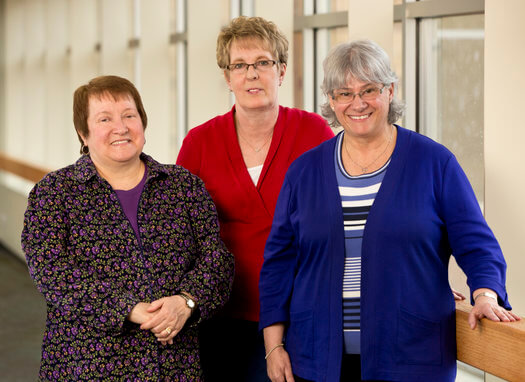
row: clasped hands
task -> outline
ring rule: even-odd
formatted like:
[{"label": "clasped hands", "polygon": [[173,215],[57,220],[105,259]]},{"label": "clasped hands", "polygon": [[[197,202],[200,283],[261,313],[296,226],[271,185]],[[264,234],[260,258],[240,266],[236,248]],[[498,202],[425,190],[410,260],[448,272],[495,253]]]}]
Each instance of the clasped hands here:
[{"label": "clasped hands", "polygon": [[173,344],[173,338],[180,332],[191,315],[191,310],[187,305],[185,299],[178,295],[161,298],[150,303],[140,302],[132,309],[127,318],[130,321],[140,325],[140,329],[145,330],[150,330],[163,345],[169,344]]}]

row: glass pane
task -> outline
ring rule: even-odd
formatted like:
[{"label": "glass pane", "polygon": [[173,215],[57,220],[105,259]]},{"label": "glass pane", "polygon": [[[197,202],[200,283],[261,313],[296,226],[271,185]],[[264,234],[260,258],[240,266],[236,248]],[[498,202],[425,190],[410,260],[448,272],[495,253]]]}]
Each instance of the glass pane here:
[{"label": "glass pane", "polygon": [[324,75],[322,65],[322,63],[329,52],[331,48],[342,42],[348,41],[348,27],[339,27],[337,28],[321,28],[316,31],[316,69],[315,100],[314,111],[320,114],[320,106],[326,101],[321,91],[321,86]]},{"label": "glass pane", "polygon": [[315,13],[319,14],[324,13],[344,11],[348,11],[348,0],[315,0]]},{"label": "glass pane", "polygon": [[294,15],[303,15],[304,13],[304,0],[294,0]]},{"label": "glass pane", "polygon": [[483,71],[484,61],[484,15],[468,15],[422,20],[420,31],[420,111],[419,131],[442,143],[455,154],[470,180],[479,202],[483,206],[484,194],[483,115],[484,83]]}]

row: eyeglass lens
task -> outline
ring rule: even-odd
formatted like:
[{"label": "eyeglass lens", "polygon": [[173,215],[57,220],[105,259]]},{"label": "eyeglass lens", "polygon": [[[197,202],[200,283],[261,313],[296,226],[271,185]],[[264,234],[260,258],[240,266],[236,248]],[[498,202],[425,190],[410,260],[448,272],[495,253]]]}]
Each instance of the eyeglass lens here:
[{"label": "eyeglass lens", "polygon": [[273,60],[261,60],[251,64],[245,63],[239,63],[227,65],[230,71],[240,72],[247,71],[251,65],[256,70],[262,71],[267,70],[274,66],[277,62]]},{"label": "eyeglass lens", "polygon": [[338,91],[334,92],[333,98],[338,102],[343,103],[349,103],[354,101],[357,95],[364,101],[369,101],[373,100],[381,93],[385,86],[381,88],[375,87],[370,87],[365,89],[358,93],[355,93],[347,91]]}]

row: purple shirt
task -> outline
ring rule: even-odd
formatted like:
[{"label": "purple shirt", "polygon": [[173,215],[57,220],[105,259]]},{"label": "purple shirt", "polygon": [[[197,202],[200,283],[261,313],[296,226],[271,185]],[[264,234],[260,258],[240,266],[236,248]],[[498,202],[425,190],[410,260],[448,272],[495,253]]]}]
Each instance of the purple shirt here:
[{"label": "purple shirt", "polygon": [[133,188],[129,190],[115,190],[125,214],[131,225],[140,244],[141,243],[137,220],[137,216],[138,204],[146,181],[147,175],[147,168],[145,168],[144,175],[141,181]]}]

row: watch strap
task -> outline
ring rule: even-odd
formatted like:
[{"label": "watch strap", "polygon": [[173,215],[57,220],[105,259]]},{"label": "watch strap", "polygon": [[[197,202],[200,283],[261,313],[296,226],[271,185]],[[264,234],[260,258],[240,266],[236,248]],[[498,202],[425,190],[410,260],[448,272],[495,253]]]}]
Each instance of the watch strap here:
[{"label": "watch strap", "polygon": [[[192,313],[196,306],[196,303],[194,299],[184,292],[180,292],[179,295],[186,301],[186,305],[191,309]],[[191,306],[192,305],[194,306]]]},{"label": "watch strap", "polygon": [[475,298],[474,297],[474,301],[476,301],[478,297],[483,296],[485,296],[493,299],[497,301],[498,301],[498,298],[496,294],[495,293],[487,292],[482,292],[478,294],[477,294]]}]

